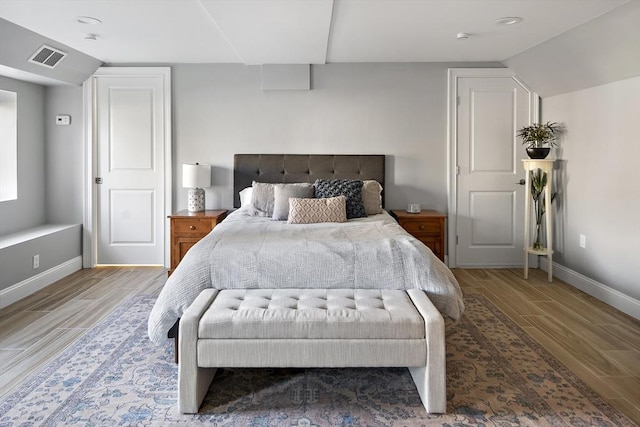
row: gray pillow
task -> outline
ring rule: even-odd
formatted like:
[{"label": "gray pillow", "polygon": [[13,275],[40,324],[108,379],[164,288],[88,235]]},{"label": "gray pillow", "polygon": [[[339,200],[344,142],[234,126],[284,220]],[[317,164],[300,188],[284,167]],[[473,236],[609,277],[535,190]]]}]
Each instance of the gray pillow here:
[{"label": "gray pillow", "polygon": [[294,184],[275,184],[274,189],[274,199],[272,220],[287,220],[289,213],[289,198],[314,198],[314,186],[310,183],[296,183]]},{"label": "gray pillow", "polygon": [[270,217],[273,215],[274,199],[274,184],[268,183],[264,183],[253,181],[252,184],[253,191],[252,189],[251,205],[256,216]]}]

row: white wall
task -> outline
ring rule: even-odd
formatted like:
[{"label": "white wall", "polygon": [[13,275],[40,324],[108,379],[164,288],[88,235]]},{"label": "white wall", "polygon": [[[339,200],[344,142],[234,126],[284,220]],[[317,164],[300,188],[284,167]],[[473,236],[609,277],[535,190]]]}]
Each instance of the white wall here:
[{"label": "white wall", "polygon": [[208,208],[229,208],[233,206],[232,183],[233,154],[240,153],[387,154],[386,203],[388,208],[403,208],[410,202],[420,203],[424,207],[447,212],[447,68],[452,67],[469,67],[475,64],[415,63],[389,64],[362,64],[329,64],[311,66],[311,91],[261,91],[260,67],[237,65],[177,65],[173,66],[174,209],[186,209],[186,189],[181,188],[181,164],[187,162],[211,163],[214,167],[214,187],[207,190],[206,203]]},{"label": "white wall", "polygon": [[[559,192],[554,261],[568,268],[636,299],[640,299],[640,76],[629,79],[542,99],[542,119],[564,123],[567,131],[558,153],[561,166],[557,188]],[[579,248],[579,234],[586,235],[586,249]]]}]

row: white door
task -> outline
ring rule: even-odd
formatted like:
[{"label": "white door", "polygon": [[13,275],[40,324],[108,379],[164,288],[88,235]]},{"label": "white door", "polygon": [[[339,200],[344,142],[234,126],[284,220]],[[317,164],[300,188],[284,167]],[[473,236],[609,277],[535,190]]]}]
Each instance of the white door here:
[{"label": "white door", "polygon": [[94,77],[95,109],[94,120],[97,158],[95,174],[96,179],[96,264],[164,265],[165,260],[165,145],[168,141],[165,112],[165,76],[149,74],[140,76],[124,75],[98,75]]},{"label": "white door", "polygon": [[457,267],[499,267],[522,266],[524,261],[523,238],[525,191],[520,181],[525,175],[521,160],[527,157],[524,147],[516,137],[517,129],[532,122],[537,104],[535,95],[506,70],[484,70],[488,74],[480,73],[476,70],[456,76],[455,90],[458,104],[455,113],[455,155],[457,163],[455,206],[455,242],[451,247],[455,248],[454,261]]}]

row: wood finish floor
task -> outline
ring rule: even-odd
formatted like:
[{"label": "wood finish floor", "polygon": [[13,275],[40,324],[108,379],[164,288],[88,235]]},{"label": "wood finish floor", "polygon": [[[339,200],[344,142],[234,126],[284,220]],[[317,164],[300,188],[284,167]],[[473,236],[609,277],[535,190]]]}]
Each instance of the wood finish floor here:
[{"label": "wood finish floor", "polygon": [[[640,322],[622,313],[557,279],[552,283],[546,282],[546,272],[531,269],[529,280],[523,280],[521,269],[478,269],[470,270],[454,269],[455,273],[465,294],[481,294],[488,298],[532,337],[606,400],[640,425]],[[166,269],[151,267],[103,267],[77,272],[28,297],[0,310],[0,395],[7,393],[29,375],[82,335],[85,331],[124,301],[137,294],[157,294],[166,280]]]}]

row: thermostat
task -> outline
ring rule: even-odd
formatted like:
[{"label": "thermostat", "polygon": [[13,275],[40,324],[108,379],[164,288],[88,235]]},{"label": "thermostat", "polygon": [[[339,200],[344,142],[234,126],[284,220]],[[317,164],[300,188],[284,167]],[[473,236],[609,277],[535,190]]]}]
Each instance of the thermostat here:
[{"label": "thermostat", "polygon": [[59,125],[70,125],[71,117],[68,115],[57,115],[56,118],[56,124]]}]

